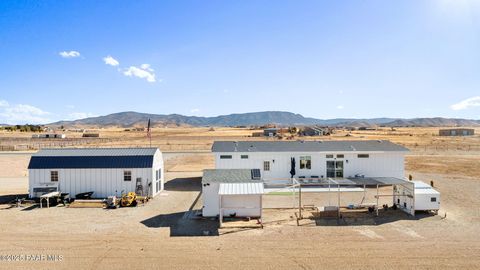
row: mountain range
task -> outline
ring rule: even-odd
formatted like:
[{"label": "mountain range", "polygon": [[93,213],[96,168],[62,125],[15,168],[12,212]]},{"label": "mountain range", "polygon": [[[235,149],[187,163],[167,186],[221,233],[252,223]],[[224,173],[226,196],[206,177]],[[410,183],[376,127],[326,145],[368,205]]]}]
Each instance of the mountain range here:
[{"label": "mountain range", "polygon": [[461,119],[453,118],[415,118],[411,119],[393,118],[381,118],[361,119],[347,118],[325,119],[318,119],[306,117],[296,113],[277,111],[266,111],[260,112],[223,115],[214,117],[208,117],[188,116],[177,114],[162,115],[160,114],[150,114],[135,112],[121,112],[97,117],[93,117],[70,121],[61,121],[49,124],[51,126],[78,127],[145,127],[150,118],[152,126],[256,126],[268,124],[274,124],[280,126],[301,125],[343,126],[361,127],[381,126],[396,127],[415,126],[424,127],[433,126],[437,127],[448,126],[480,126],[480,120]]}]

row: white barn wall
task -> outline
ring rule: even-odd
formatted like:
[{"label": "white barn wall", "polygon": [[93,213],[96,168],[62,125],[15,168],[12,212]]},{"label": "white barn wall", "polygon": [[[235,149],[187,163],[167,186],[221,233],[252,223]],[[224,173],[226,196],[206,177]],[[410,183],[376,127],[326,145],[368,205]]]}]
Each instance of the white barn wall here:
[{"label": "white barn wall", "polygon": [[[313,175],[322,176],[326,177],[326,161],[335,159],[326,159],[326,154],[344,154],[344,159],[336,159],[344,161],[344,177],[352,177],[358,174],[368,177],[393,177],[404,178],[404,152],[337,152],[333,153],[329,152],[306,152],[302,153],[298,152],[223,152],[215,152],[215,169],[248,169],[257,168],[261,170],[264,179],[285,178],[290,178],[290,160],[293,156],[296,161],[296,177],[301,176],[309,177]],[[300,156],[311,156],[311,160],[312,165],[310,170],[304,169],[300,169]],[[263,161],[270,161],[271,169],[269,172],[263,170]],[[232,155],[232,159],[220,159],[220,155]],[[358,158],[357,154],[369,154],[369,158]],[[241,159],[241,155],[248,155],[249,159]]]}]

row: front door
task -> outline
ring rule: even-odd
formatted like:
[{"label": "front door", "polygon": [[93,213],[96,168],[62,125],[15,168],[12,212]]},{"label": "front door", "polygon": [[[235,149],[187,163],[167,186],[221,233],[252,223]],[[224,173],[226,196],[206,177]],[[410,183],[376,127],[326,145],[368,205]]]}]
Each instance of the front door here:
[{"label": "front door", "polygon": [[271,168],[272,170],[271,165],[272,165],[271,161],[263,161],[263,171],[264,177],[268,177],[270,176]]},{"label": "front door", "polygon": [[344,166],[343,161],[327,161],[327,172],[326,174],[328,178],[343,178],[344,176]]}]

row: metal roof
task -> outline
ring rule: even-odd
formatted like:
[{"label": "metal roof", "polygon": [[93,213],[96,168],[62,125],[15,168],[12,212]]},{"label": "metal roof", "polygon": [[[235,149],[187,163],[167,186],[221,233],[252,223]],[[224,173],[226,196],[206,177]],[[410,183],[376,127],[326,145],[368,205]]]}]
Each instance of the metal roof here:
[{"label": "metal roof", "polygon": [[259,182],[255,183],[221,183],[220,185],[218,194],[221,195],[256,195],[263,194],[264,192],[264,187],[263,183]]},{"label": "metal roof", "polygon": [[75,149],[71,148],[69,149],[44,149],[32,155],[28,169],[77,169],[126,168],[152,168],[154,155],[158,149],[156,148],[97,148]]},{"label": "metal roof", "polygon": [[252,170],[250,169],[208,169],[203,171],[202,183],[240,183],[257,182],[264,183],[259,179],[255,180],[253,177]]},{"label": "metal roof", "polygon": [[415,194],[424,194],[437,195],[441,193],[439,192],[433,188],[428,184],[425,183],[421,181],[412,181],[415,187]]},{"label": "metal roof", "polygon": [[368,177],[362,178],[364,177],[360,177],[356,178],[348,178],[348,180],[352,181],[356,185],[376,186],[377,185],[383,186],[384,185],[395,185],[408,184],[413,185],[413,183],[399,178],[391,177]]},{"label": "metal roof", "polygon": [[393,151],[398,152],[409,151],[408,149],[400,145],[384,140],[366,140],[362,141],[356,140],[358,141],[237,141],[215,141],[212,147],[212,152],[376,152]]},{"label": "metal roof", "polygon": [[46,148],[48,149],[41,149],[36,153],[31,156],[43,156],[41,157],[49,156],[53,156],[57,157],[62,156],[89,156],[87,157],[96,156],[154,156],[158,148],[61,148],[53,149]]}]

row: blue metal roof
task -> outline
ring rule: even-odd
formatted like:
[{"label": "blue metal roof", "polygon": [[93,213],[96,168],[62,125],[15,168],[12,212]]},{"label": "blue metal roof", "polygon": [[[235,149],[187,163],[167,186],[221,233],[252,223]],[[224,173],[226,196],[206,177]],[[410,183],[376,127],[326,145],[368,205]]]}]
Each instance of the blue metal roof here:
[{"label": "blue metal roof", "polygon": [[98,149],[51,149],[41,150],[31,157],[28,169],[90,169],[113,168],[151,168],[153,165],[153,161],[154,155],[157,150],[156,148],[141,149],[135,148],[113,149],[103,148]]}]

